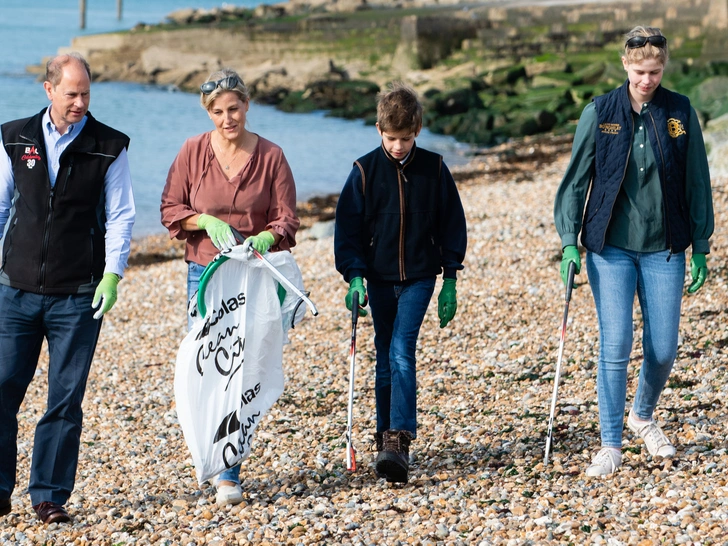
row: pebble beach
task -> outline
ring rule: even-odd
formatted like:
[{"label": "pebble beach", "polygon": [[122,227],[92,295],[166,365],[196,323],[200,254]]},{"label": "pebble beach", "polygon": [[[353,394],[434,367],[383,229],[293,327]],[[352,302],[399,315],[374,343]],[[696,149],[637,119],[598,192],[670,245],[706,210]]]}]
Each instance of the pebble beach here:
[{"label": "pebble beach", "polygon": [[[344,468],[351,317],[344,305],[346,286],[334,267],[333,237],[313,238],[310,227],[327,214],[306,215],[293,252],[320,316],[309,315],[288,334],[292,342],[284,348],[285,391],[257,429],[250,458],[242,464],[243,504],[217,507],[211,485],[198,486],[189,453],[176,417],[173,381],[177,349],[186,332],[185,269],[181,246],[162,235],[134,241],[129,269],[119,287],[119,300],[104,322],[84,402],[85,419],[75,491],[66,506],[73,519],[70,524],[43,525],[35,518],[27,491],[34,427],[45,410],[47,355],[42,358],[19,415],[18,473],[11,514],[0,519],[0,545],[299,545],[319,544],[364,545],[532,545],[543,544],[668,545],[728,544],[728,368],[728,306],[725,217],[727,179],[712,179],[717,228],[708,260],[710,275],[703,289],[683,300],[679,355],[655,416],[678,449],[674,460],[652,460],[641,440],[624,430],[623,466],[608,478],[587,478],[583,473],[600,442],[596,396],[598,341],[596,314],[585,271],[578,275],[570,306],[551,458],[544,467],[544,449],[564,306],[564,290],[559,275],[560,243],[553,225],[553,197],[568,162],[569,142],[554,139],[492,149],[455,173],[467,216],[469,244],[464,271],[458,276],[458,313],[448,327],[440,330],[435,296],[421,331],[418,350],[418,438],[412,442],[413,461],[408,485],[389,484],[374,475],[374,347],[371,317],[359,319],[354,434],[358,468],[353,474]],[[641,359],[642,319],[636,306],[634,347],[629,376],[627,410],[634,396]]]}]

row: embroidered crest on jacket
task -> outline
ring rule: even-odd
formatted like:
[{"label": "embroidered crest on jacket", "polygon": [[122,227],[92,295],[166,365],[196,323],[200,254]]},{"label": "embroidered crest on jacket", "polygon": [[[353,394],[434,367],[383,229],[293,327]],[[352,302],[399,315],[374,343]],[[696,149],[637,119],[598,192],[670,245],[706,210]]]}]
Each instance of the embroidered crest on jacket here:
[{"label": "embroidered crest on jacket", "polygon": [[671,138],[676,138],[682,135],[687,134],[682,123],[679,119],[674,118],[670,118],[667,120],[668,132]]},{"label": "embroidered crest on jacket", "polygon": [[32,169],[35,165],[36,161],[42,160],[39,155],[35,146],[26,146],[24,155],[21,158],[22,161],[26,161],[27,168]]},{"label": "embroidered crest on jacket", "polygon": [[602,123],[598,125],[602,133],[606,134],[617,135],[621,130],[621,125],[618,123]]}]

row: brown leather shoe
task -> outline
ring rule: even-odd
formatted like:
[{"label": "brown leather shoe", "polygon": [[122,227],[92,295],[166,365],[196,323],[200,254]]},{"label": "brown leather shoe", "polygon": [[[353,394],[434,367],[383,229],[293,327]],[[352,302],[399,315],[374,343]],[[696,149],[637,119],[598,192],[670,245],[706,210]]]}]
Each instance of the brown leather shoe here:
[{"label": "brown leather shoe", "polygon": [[45,524],[58,523],[64,523],[70,521],[70,517],[64,507],[56,503],[45,501],[33,506],[33,507],[39,519]]},{"label": "brown leather shoe", "polygon": [[11,503],[10,499],[2,499],[4,500],[0,500],[0,516],[4,516],[10,513],[11,511]]}]

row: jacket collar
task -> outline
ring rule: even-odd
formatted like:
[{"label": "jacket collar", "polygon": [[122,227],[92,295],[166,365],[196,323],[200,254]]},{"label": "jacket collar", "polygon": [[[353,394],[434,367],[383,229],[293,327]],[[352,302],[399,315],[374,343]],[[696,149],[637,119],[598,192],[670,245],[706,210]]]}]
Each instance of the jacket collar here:
[{"label": "jacket collar", "polygon": [[[70,144],[66,151],[71,150],[75,152],[91,152],[95,150],[96,146],[96,140],[93,129],[96,124],[96,121],[89,110],[86,115],[88,119],[81,132]],[[38,143],[40,138],[45,142],[42,124],[43,117],[47,109],[47,106],[37,114],[28,119],[27,123],[23,127],[20,132],[20,136],[31,141]]]},{"label": "jacket collar", "polygon": [[[627,109],[627,111],[631,112],[632,108],[629,96],[629,81],[627,78],[620,91],[620,103],[622,107]],[[650,104],[659,107],[663,106],[665,101],[665,94],[664,89],[660,83],[656,89]]]},{"label": "jacket collar", "polygon": [[415,156],[416,150],[416,142],[414,143],[412,148],[409,153],[404,162],[401,162],[388,153],[384,146],[383,141],[380,146],[382,151],[386,158],[397,166],[398,169],[403,169],[413,161]]}]

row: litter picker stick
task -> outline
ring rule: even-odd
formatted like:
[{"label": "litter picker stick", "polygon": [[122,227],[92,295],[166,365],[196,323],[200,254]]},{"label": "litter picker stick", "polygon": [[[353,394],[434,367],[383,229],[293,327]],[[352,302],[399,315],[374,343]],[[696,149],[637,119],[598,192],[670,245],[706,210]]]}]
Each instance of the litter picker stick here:
[{"label": "litter picker stick", "polygon": [[549,456],[553,435],[553,426],[557,396],[564,348],[568,314],[569,306],[574,282],[575,270],[575,263],[570,261],[568,270],[567,283],[565,297],[565,305],[561,329],[561,335],[557,363],[554,380],[554,385],[549,418],[545,449],[544,462],[544,468],[548,463]]},{"label": "litter picker stick", "polygon": [[[318,311],[314,303],[297,287],[279,271],[272,263],[254,248],[250,245],[249,249],[256,258],[260,259],[278,280],[305,302],[314,316],[318,316]],[[233,233],[237,241],[242,244],[246,239],[236,229],[232,228]]]},{"label": "litter picker stick", "polygon": [[353,404],[355,385],[355,367],[356,345],[356,330],[358,317],[359,303],[359,293],[355,290],[352,294],[352,325],[350,355],[349,390],[347,427],[346,436],[346,460],[347,470],[352,471],[356,471],[355,451],[353,447],[352,438],[353,408]]},{"label": "litter picker stick", "polygon": [[271,262],[251,246],[250,248],[254,256],[262,261],[271,271],[276,278],[284,285],[295,293],[298,297],[304,301],[311,311],[314,316],[318,316],[318,311],[314,303],[299,289],[270,263]]}]

